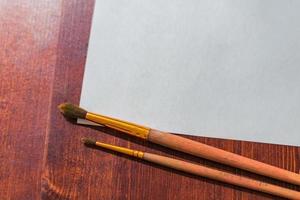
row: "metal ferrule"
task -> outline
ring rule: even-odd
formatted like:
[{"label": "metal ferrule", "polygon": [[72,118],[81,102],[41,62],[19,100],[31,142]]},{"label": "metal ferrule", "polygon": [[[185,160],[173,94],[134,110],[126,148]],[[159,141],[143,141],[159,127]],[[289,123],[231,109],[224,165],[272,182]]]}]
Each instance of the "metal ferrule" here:
[{"label": "metal ferrule", "polygon": [[128,134],[145,139],[147,139],[149,134],[150,128],[121,120],[117,119],[102,115],[91,113],[88,112],[86,115],[86,119],[100,124],[117,130],[128,133]]},{"label": "metal ferrule", "polygon": [[143,158],[144,154],[143,152],[129,149],[127,148],[116,146],[109,144],[98,142],[96,142],[96,145],[101,147],[107,149],[121,153],[135,157],[139,158]]}]

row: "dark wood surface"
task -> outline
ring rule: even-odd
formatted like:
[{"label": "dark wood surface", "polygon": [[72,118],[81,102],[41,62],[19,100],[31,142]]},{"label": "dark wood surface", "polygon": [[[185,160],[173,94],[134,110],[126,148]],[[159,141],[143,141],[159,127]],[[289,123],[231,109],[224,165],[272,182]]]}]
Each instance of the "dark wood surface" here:
[{"label": "dark wood surface", "polygon": [[30,0],[26,1],[18,0],[1,0],[0,3],[0,199],[38,199],[40,195],[41,175],[43,161],[45,141],[45,134],[49,124],[49,107],[51,103],[51,97],[54,73],[56,65],[57,49],[59,31],[61,16],[61,8],[60,1],[52,0],[45,1],[37,0]]},{"label": "dark wood surface", "polygon": [[[279,199],[271,196],[203,178],[190,175],[135,159],[99,149],[87,148],[80,143],[80,138],[84,136],[90,136],[105,142],[182,159],[265,181],[290,188],[299,190],[300,188],[246,172],[167,149],[108,129],[80,126],[71,121],[66,120],[57,110],[57,105],[62,102],[69,101],[75,103],[79,101],[93,7],[94,0],[5,0],[0,2],[0,146],[0,199],[144,199]],[[298,173],[300,172],[300,148],[276,145],[186,136],[192,139],[236,153]]]}]

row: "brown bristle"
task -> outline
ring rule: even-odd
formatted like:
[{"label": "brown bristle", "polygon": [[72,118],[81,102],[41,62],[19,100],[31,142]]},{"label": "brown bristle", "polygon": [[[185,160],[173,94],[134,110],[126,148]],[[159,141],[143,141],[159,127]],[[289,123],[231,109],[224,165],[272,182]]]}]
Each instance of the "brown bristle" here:
[{"label": "brown bristle", "polygon": [[64,104],[60,104],[58,107],[61,113],[65,115],[67,117],[75,119],[80,118],[85,119],[87,112],[87,111],[77,106],[70,103],[62,103]]},{"label": "brown bristle", "polygon": [[86,145],[95,145],[96,144],[96,140],[89,138],[81,138],[81,142],[82,142]]}]

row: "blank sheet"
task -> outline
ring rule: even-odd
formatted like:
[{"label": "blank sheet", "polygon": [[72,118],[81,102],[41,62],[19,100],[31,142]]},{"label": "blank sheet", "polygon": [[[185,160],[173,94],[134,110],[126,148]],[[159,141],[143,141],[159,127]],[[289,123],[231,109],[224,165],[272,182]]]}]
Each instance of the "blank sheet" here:
[{"label": "blank sheet", "polygon": [[249,0],[245,1],[223,0],[147,0],[143,1],[133,0],[96,0],[80,104],[84,108],[90,111],[118,118],[174,133],[282,144],[300,146],[300,5],[299,0]]}]

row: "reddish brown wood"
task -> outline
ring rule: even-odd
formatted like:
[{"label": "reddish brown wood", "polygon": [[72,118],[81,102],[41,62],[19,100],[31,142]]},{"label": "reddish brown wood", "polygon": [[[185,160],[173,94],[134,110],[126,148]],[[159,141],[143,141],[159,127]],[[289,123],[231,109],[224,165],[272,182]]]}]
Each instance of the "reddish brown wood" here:
[{"label": "reddish brown wood", "polygon": [[59,30],[60,18],[59,19],[61,9],[59,1],[21,0],[2,0],[0,3],[0,199],[39,199],[41,182],[40,180],[43,158],[45,139],[45,134],[48,124],[48,116],[53,80],[57,52],[56,49]]},{"label": "reddish brown wood", "polygon": [[[0,199],[64,199],[212,199],[275,199],[272,196],[197,177],[119,155],[115,156],[98,149],[85,148],[80,142],[81,136],[90,136],[109,143],[182,159],[188,160],[234,173],[252,177],[269,182],[299,190],[297,187],[204,160],[182,153],[172,151],[154,144],[150,144],[115,131],[101,128],[89,128],[72,124],[64,119],[59,113],[56,107],[59,103],[67,101],[78,103],[79,99],[89,34],[90,24],[94,0],[1,0],[0,5],[0,136]],[[300,163],[300,148],[276,145],[186,136],[188,138],[267,163],[295,172],[299,173]]]}]

